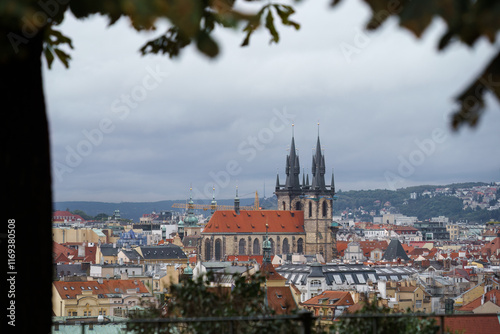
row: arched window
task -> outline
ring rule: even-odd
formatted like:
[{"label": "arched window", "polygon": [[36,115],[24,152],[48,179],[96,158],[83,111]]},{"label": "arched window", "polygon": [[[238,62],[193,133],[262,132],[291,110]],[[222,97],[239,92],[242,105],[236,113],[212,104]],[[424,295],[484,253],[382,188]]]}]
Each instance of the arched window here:
[{"label": "arched window", "polygon": [[328,207],[327,203],[325,200],[322,204],[322,214],[323,218],[327,217]]},{"label": "arched window", "polygon": [[286,205],[285,201],[282,201],[282,210],[286,210]]},{"label": "arched window", "polygon": [[299,202],[298,200],[295,204],[295,210],[299,211],[300,210],[302,209],[301,204],[300,200]]},{"label": "arched window", "polygon": [[215,260],[218,261],[220,260],[222,256],[222,252],[221,241],[222,240],[218,239],[215,242]]},{"label": "arched window", "polygon": [[297,241],[297,253],[302,254],[304,252],[303,247],[303,239],[301,238],[300,237]]},{"label": "arched window", "polygon": [[205,245],[205,260],[210,262],[212,254],[211,253],[211,244],[210,240],[206,240]]},{"label": "arched window", "polygon": [[246,240],[244,239],[240,239],[239,244],[239,255],[246,255]]},{"label": "arched window", "polygon": [[258,239],[256,238],[253,243],[253,255],[260,255],[260,243]]},{"label": "arched window", "polygon": [[272,238],[268,239],[270,240],[271,246],[271,254],[274,255],[275,255],[275,243],[273,239]]},{"label": "arched window", "polygon": [[290,253],[290,248],[289,243],[287,238],[285,238],[284,240],[283,238],[282,248],[282,252],[283,254],[287,254]]},{"label": "arched window", "polygon": [[309,207],[309,217],[312,217],[312,204],[310,201],[308,205]]}]

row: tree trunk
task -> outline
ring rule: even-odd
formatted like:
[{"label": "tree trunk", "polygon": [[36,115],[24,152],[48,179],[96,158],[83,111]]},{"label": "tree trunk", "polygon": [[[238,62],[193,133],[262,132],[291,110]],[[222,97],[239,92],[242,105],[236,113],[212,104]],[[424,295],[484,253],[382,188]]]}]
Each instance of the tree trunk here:
[{"label": "tree trunk", "polygon": [[[31,332],[46,333],[50,331],[52,311],[52,234],[51,229],[52,203],[49,137],[42,83],[41,60],[43,41],[43,29],[28,37],[26,31],[14,30],[9,26],[0,25],[0,51],[0,91],[2,95],[2,132],[4,179],[2,210],[4,217],[1,237],[2,267],[8,287],[2,292],[7,304],[2,308],[7,314],[8,332],[17,333],[26,333]],[[9,35],[23,38],[23,42],[15,46],[5,37]]]}]

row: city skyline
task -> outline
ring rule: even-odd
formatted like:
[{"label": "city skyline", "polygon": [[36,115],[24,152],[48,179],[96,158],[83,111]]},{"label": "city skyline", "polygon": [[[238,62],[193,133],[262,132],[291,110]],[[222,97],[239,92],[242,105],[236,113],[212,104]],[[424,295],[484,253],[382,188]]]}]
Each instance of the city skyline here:
[{"label": "city skyline", "polygon": [[[397,28],[396,20],[390,20],[382,30],[373,33],[362,30],[368,10],[360,4],[344,4],[332,11],[324,4],[310,2],[304,5],[298,4],[295,20],[301,23],[300,31],[278,26],[281,37],[279,44],[269,45],[267,32],[259,32],[252,39],[249,48],[239,47],[244,36],[241,32],[220,32],[215,35],[222,44],[222,54],[217,60],[208,60],[190,46],[178,60],[159,56],[140,57],[138,50],[146,41],[159,33],[134,33],[123,20],[107,30],[104,18],[94,17],[82,23],[68,17],[61,30],[74,40],[69,71],[57,63],[52,70],[43,69],[51,135],[54,201],[84,200],[117,202],[128,201],[153,201],[188,198],[190,185],[195,190],[194,197],[210,199],[215,185],[217,198],[232,198],[238,185],[241,197],[262,191],[265,183],[267,197],[273,192],[277,173],[284,179],[286,157],[294,125],[295,141],[303,170],[311,175],[310,163],[319,130],[328,175],[334,168],[336,188],[341,190],[390,189],[422,184],[442,184],[471,181],[491,182],[500,180],[500,135],[495,125],[499,123],[498,103],[490,97],[487,110],[476,129],[463,128],[456,134],[449,129],[448,115],[458,107],[452,100],[494,54],[493,47],[482,41],[473,50],[457,45],[443,53],[436,52],[437,37],[444,27],[436,21],[421,41]],[[476,65],[476,71],[463,70],[472,63]]]}]

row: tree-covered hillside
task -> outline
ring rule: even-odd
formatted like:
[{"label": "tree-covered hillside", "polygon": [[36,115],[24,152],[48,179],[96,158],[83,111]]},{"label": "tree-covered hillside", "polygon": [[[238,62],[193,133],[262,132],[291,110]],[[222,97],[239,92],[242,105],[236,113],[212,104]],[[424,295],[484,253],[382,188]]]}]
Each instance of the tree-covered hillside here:
[{"label": "tree-covered hillside", "polygon": [[[419,196],[415,199],[410,199],[411,193],[421,194],[427,191],[433,191],[437,188],[449,188],[453,194],[456,189],[471,188],[475,186],[484,186],[488,184],[480,182],[467,182],[440,186],[438,185],[425,185],[405,188],[394,191],[390,190],[371,190],[349,191],[344,192],[338,191],[334,205],[334,215],[340,215],[345,211],[354,213],[351,218],[356,217],[363,220],[369,220],[372,218],[367,213],[374,211],[378,215],[381,209],[385,207],[392,213],[399,213],[409,216],[416,216],[420,220],[424,220],[440,216],[445,216],[454,221],[462,220],[472,222],[486,222],[492,219],[496,220],[500,220],[500,210],[494,210],[490,211],[479,208],[475,210],[469,209],[463,210],[463,203],[460,198],[453,196],[440,195],[438,194],[431,197],[427,196]],[[360,209],[365,210],[364,215]]]}]

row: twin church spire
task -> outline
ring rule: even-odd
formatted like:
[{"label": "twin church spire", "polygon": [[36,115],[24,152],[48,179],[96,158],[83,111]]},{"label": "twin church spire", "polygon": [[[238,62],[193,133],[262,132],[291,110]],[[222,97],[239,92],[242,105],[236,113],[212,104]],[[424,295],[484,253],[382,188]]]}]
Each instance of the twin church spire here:
[{"label": "twin church spire", "polygon": [[279,175],[277,175],[276,186],[276,190],[282,190],[294,192],[302,192],[304,191],[328,194],[332,196],[335,192],[333,169],[332,172],[331,184],[327,185],[325,182],[325,174],[326,170],[325,159],[321,149],[321,146],[319,134],[319,122],[318,125],[318,134],[316,146],[312,159],[312,165],[311,169],[312,177],[312,181],[309,185],[309,175],[302,172],[302,185],[299,181],[300,169],[299,157],[295,145],[293,127],[292,123],[292,136],[290,148],[290,151],[286,158],[286,180],[285,184],[280,184],[279,179]]}]

